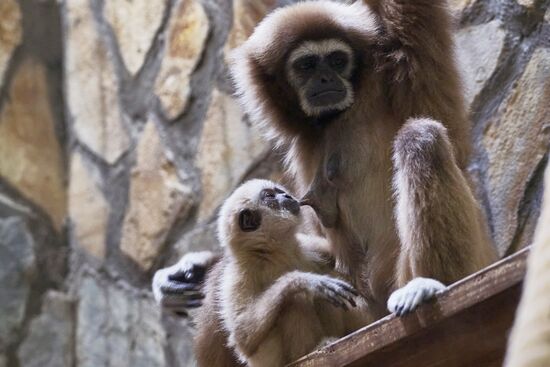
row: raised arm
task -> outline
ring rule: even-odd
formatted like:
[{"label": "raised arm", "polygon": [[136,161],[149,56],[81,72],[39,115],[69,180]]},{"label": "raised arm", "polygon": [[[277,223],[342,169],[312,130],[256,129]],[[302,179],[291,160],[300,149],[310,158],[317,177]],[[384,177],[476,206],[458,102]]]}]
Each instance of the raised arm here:
[{"label": "raised arm", "polygon": [[404,121],[412,117],[427,117],[441,122],[448,130],[449,136],[454,148],[458,167],[465,168],[470,150],[469,144],[454,144],[470,139],[469,134],[470,125],[467,118],[460,78],[455,60],[452,32],[454,27],[453,19],[448,8],[446,0],[364,0],[378,14],[381,27],[381,51],[378,60],[379,68],[385,71],[387,85],[393,112]]}]

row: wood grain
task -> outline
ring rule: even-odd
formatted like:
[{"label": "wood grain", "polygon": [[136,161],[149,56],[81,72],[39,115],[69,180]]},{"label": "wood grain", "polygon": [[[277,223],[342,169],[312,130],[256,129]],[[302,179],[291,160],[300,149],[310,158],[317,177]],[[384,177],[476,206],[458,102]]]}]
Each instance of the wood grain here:
[{"label": "wood grain", "polygon": [[527,256],[530,248],[526,248],[452,285],[434,300],[422,306],[415,312],[404,317],[390,315],[298,360],[289,366],[312,367],[361,366],[426,367],[501,366],[506,346],[507,338],[521,293],[521,284],[525,274]]}]

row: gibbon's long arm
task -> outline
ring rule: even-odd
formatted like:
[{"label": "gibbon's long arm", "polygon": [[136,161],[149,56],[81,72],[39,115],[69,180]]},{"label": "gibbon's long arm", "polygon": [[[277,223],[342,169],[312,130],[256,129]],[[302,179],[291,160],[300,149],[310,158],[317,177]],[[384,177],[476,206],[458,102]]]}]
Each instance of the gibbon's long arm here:
[{"label": "gibbon's long arm", "polygon": [[[379,60],[381,69],[385,71],[385,83],[389,89],[391,109],[398,119],[405,122],[393,142],[394,188],[397,200],[395,214],[401,244],[396,273],[398,290],[389,298],[388,307],[390,311],[400,313],[411,311],[422,301],[444,288],[442,283],[449,284],[496,260],[496,254],[488,236],[485,220],[473,194],[465,171],[470,151],[469,123],[464,105],[462,91],[453,52],[452,21],[446,0],[364,0],[377,14],[382,27],[384,49]],[[408,285],[409,281],[421,277],[434,279],[418,279]]]},{"label": "gibbon's long arm", "polygon": [[457,166],[445,127],[441,123],[428,119],[410,119],[398,134],[394,146],[394,160],[395,170],[394,185],[397,201],[396,209],[397,225],[402,246],[400,252],[397,267],[397,282],[400,287],[406,286],[393,293],[388,302],[388,307],[392,312],[403,313],[415,308],[422,299],[430,297],[444,287],[431,281],[413,281],[406,285],[412,278],[427,277],[449,284],[474,272],[484,265],[496,260],[496,253],[489,240],[480,208],[477,203],[463,173]]},{"label": "gibbon's long arm", "polygon": [[385,83],[389,89],[391,109],[394,113],[398,113],[403,121],[412,117],[428,117],[441,122],[447,127],[449,136],[454,146],[457,165],[462,169],[467,165],[471,145],[458,142],[470,139],[469,132],[469,124],[464,103],[460,79],[455,62],[452,34],[452,20],[446,0],[364,0],[378,15],[383,29],[381,42],[384,46],[379,61],[379,68],[385,70],[386,76]]},{"label": "gibbon's long arm", "polygon": [[319,297],[331,303],[335,306],[346,309],[357,306],[353,298],[358,294],[349,284],[341,280],[324,275],[295,271],[286,274],[281,277],[260,296],[258,300],[247,307],[236,319],[235,338],[240,348],[248,354],[252,355],[266,336],[270,330],[272,330],[283,307],[287,302],[291,302],[294,295],[300,292],[306,292],[312,297]]}]

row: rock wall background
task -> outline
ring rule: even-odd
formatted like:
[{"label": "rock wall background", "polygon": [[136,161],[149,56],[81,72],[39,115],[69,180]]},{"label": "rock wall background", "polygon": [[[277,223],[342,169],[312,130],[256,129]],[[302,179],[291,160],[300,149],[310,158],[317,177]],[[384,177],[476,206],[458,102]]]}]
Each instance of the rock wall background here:
[{"label": "rock wall background", "polygon": [[[231,96],[224,55],[247,38],[255,24],[272,8],[293,1],[259,0],[0,0],[0,366],[192,366],[190,321],[159,314],[149,288],[151,274],[158,268],[174,262],[186,251],[217,247],[212,226],[216,210],[224,196],[248,176],[282,179],[277,155],[259,138]],[[550,138],[550,0],[450,0],[459,26],[456,37],[474,126],[476,152],[471,165],[496,243],[503,256],[530,243],[540,208],[543,170],[547,161]]]}]

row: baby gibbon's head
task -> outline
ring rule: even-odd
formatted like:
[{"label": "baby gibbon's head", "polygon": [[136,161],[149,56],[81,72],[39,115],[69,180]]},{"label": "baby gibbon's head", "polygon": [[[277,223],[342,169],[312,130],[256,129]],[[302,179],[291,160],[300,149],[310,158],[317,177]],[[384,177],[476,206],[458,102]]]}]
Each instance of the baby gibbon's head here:
[{"label": "baby gibbon's head", "polygon": [[301,223],[300,204],[296,199],[289,195],[287,190],[282,186],[271,181],[267,180],[254,179],[246,182],[235,190],[224,203],[220,211],[218,221],[218,237],[222,246],[236,244],[241,246],[247,243],[258,243],[275,242],[295,235],[297,227]]}]

